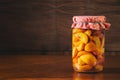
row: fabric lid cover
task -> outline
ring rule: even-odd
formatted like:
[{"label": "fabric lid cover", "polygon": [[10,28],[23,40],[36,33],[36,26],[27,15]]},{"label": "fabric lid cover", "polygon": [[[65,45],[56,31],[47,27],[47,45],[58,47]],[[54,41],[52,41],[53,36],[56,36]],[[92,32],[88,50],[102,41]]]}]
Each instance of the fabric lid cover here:
[{"label": "fabric lid cover", "polygon": [[104,16],[73,16],[73,23],[71,27],[71,28],[75,28],[86,29],[101,30],[109,30],[111,24],[106,22],[106,17]]}]

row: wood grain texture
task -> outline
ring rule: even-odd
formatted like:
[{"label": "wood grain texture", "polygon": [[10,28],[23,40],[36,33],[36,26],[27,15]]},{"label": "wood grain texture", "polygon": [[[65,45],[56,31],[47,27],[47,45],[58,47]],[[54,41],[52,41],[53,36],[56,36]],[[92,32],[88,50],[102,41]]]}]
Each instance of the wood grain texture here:
[{"label": "wood grain texture", "polygon": [[120,1],[118,0],[111,0],[107,1],[103,0],[88,0],[88,4],[89,4],[87,7],[87,13],[88,13],[92,15],[107,15],[105,16],[110,15],[119,15],[120,13],[120,9],[119,11],[120,7],[119,4],[120,6]]},{"label": "wood grain texture", "polygon": [[108,21],[112,24],[110,31],[107,31],[106,36],[106,51],[120,51],[119,46],[120,48],[120,44],[119,40],[120,38],[119,34],[118,36],[120,27],[119,28],[120,16],[120,1],[118,0],[111,0],[107,1],[103,0],[57,0],[18,0],[20,1],[12,0],[0,0],[0,51],[4,52],[5,51],[7,52],[12,51],[16,52],[23,51],[50,51],[71,51],[71,31],[72,31],[70,27],[72,23],[72,17],[75,15],[104,15],[106,16]]},{"label": "wood grain texture", "polygon": [[[111,80],[115,79],[116,80],[120,78],[120,63],[116,62],[119,60],[120,55],[116,55],[112,56],[113,55],[107,55],[106,57],[105,68],[103,72],[94,74],[83,74],[79,73],[77,74],[73,71],[72,66],[71,56],[69,55],[1,55],[0,58],[0,80],[77,80],[73,78],[77,78],[79,80],[86,80],[90,79],[91,80],[97,79],[104,80]],[[102,77],[99,76],[103,75],[102,76]],[[88,79],[86,79],[87,77]]]}]

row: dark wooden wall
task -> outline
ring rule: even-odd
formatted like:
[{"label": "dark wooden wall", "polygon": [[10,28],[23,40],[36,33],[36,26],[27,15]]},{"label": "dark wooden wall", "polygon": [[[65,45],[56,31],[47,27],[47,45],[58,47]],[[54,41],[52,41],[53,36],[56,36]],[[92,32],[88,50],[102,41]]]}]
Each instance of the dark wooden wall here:
[{"label": "dark wooden wall", "polygon": [[106,51],[120,51],[120,24],[120,0],[0,0],[0,52],[25,52],[29,52],[54,51],[52,52],[61,51],[71,51],[71,32],[72,16],[77,15],[104,15],[107,17],[108,23],[109,21],[112,25],[110,30],[106,32]]}]

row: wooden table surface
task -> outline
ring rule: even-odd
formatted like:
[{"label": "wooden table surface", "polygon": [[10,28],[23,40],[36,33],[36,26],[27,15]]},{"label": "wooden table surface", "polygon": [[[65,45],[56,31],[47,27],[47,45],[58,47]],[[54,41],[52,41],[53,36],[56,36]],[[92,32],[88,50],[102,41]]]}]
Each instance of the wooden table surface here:
[{"label": "wooden table surface", "polygon": [[103,72],[97,73],[78,73],[74,72],[72,68],[71,57],[70,55],[0,55],[0,80],[119,80],[120,78],[120,55],[106,55],[105,66],[105,68]]}]

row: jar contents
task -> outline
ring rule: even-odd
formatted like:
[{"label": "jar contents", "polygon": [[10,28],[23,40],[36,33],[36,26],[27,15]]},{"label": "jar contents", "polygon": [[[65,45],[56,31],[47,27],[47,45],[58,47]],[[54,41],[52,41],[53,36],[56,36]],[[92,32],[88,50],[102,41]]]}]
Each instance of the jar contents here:
[{"label": "jar contents", "polygon": [[[92,16],[91,18],[91,16],[83,17],[78,16],[78,17],[75,18],[77,19],[73,19],[73,23],[74,22],[72,26],[72,57],[73,69],[77,72],[98,72],[103,70],[104,58],[104,49],[105,51],[104,45],[105,39],[105,35],[104,33],[106,29],[107,31],[110,25],[109,23],[105,23],[105,18],[103,15],[101,20],[101,17],[96,16]],[[101,25],[102,23],[102,27]],[[105,25],[106,24],[108,25]]]}]

